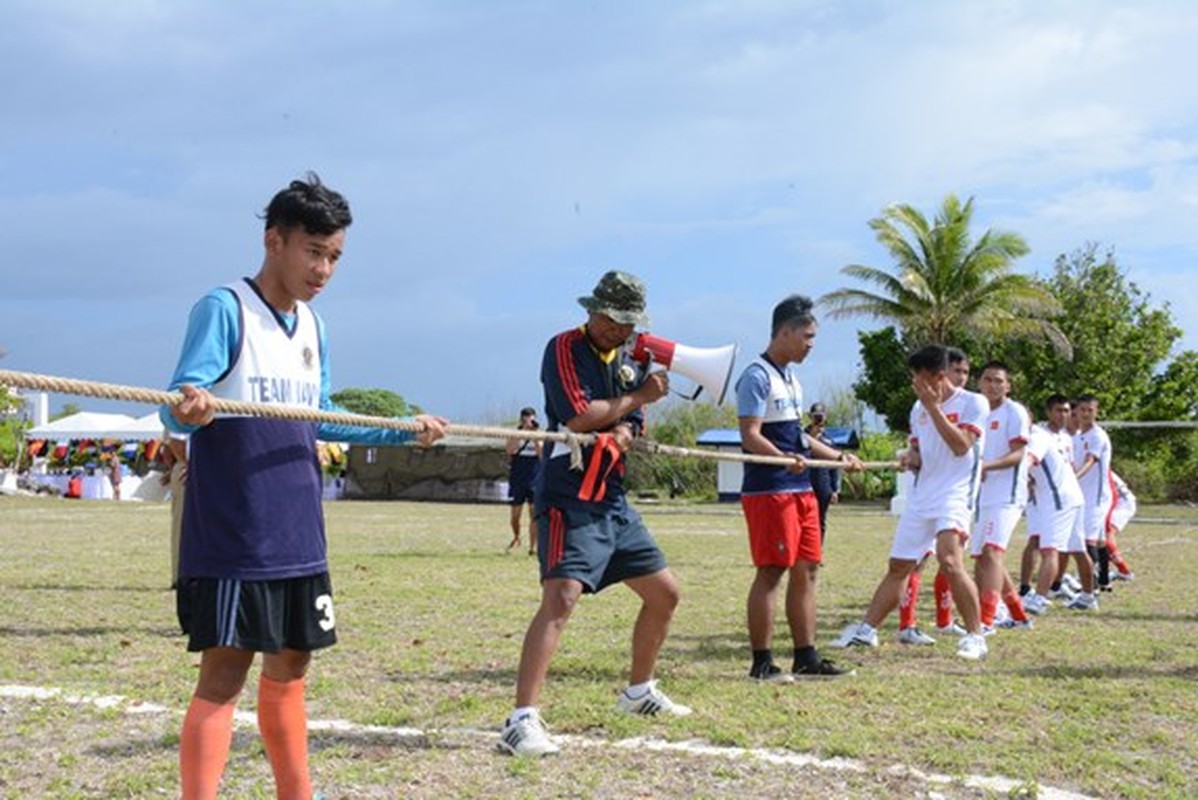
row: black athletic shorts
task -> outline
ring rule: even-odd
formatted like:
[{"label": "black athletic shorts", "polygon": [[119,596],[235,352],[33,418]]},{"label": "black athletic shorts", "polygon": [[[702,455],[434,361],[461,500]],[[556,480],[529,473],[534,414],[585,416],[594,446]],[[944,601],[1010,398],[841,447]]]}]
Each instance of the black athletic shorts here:
[{"label": "black athletic shorts", "polygon": [[230,647],[258,652],[276,653],[284,648],[310,652],[336,643],[335,619],[330,578],[328,572],[308,577],[266,581],[245,581],[233,579],[188,579],[181,581],[177,591],[177,612],[183,632],[189,636],[188,650],[194,652],[214,647]]}]

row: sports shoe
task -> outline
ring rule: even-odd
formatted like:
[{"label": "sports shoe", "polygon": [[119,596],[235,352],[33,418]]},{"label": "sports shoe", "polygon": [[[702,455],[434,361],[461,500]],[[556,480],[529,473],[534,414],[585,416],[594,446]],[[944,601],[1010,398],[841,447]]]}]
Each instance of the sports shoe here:
[{"label": "sports shoe", "polygon": [[845,670],[836,667],[831,660],[821,659],[816,666],[805,665],[793,672],[793,679],[830,678],[852,676],[856,674],[856,670],[851,669]]},{"label": "sports shoe", "polygon": [[1083,592],[1067,605],[1067,608],[1080,611],[1098,611],[1099,605],[1097,597],[1093,594]]},{"label": "sports shoe", "polygon": [[962,637],[968,634],[967,630],[957,622],[953,621],[947,626],[936,626],[934,630],[936,634],[944,636],[955,636]]},{"label": "sports shoe", "polygon": [[1123,573],[1123,572],[1116,571],[1111,573],[1110,577],[1112,581],[1133,581],[1135,577],[1134,572]]},{"label": "sports shoe", "polygon": [[851,624],[846,627],[840,637],[831,643],[831,647],[844,648],[855,646],[878,647],[877,631],[864,622]]},{"label": "sports shoe", "polygon": [[988,647],[983,635],[979,634],[967,634],[960,639],[956,653],[959,657],[969,660],[980,660],[985,658],[988,653]]},{"label": "sports shoe", "polygon": [[504,724],[497,747],[501,752],[520,757],[539,757],[559,753],[559,748],[552,741],[538,712],[534,711],[514,722],[509,718]]},{"label": "sports shoe", "polygon": [[[979,635],[983,637],[989,637],[994,635],[998,628],[992,624],[988,625],[984,624],[981,627],[981,631]],[[962,637],[961,641],[963,641],[966,637]]]},{"label": "sports shoe", "polygon": [[897,640],[900,644],[910,645],[929,646],[934,645],[936,640],[921,631],[915,626],[900,629]]},{"label": "sports shoe", "polygon": [[1033,590],[1023,597],[1023,603],[1024,609],[1029,613],[1039,615],[1045,613],[1052,604],[1049,599],[1039,594]]},{"label": "sports shoe", "polygon": [[627,695],[627,688],[620,692],[617,703],[617,709],[631,714],[649,716],[655,716],[659,714],[682,717],[693,713],[691,708],[674,702],[663,692],[657,688],[657,680],[649,681],[647,692],[635,699]]},{"label": "sports shoe", "polygon": [[749,674],[749,678],[755,681],[774,683],[793,683],[795,677],[790,673],[785,671],[775,664],[769,663],[765,669],[756,671],[751,670]]},{"label": "sports shoe", "polygon": [[1062,582],[1059,588],[1050,591],[1049,599],[1058,599],[1070,602],[1078,595],[1078,591],[1071,588]]},{"label": "sports shoe", "polygon": [[995,627],[1007,630],[1031,630],[1034,626],[1033,620],[1029,618],[1021,621],[1010,618],[1000,623],[996,623]]},{"label": "sports shoe", "polygon": [[1062,576],[1061,583],[1062,585],[1066,586],[1075,593],[1081,592],[1082,586],[1080,582],[1072,573],[1066,573]]},{"label": "sports shoe", "polygon": [[1005,602],[1000,602],[997,606],[995,611],[994,624],[998,627],[1004,627],[1004,623],[1011,619],[1010,611]]}]

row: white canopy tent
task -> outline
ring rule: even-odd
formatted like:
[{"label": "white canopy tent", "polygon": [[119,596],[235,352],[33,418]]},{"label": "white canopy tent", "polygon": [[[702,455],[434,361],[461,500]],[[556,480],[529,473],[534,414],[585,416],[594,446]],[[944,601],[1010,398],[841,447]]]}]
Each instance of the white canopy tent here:
[{"label": "white canopy tent", "polygon": [[27,430],[24,434],[25,439],[49,439],[58,441],[84,439],[123,439],[126,435],[121,431],[137,421],[132,417],[124,414],[117,414],[93,412],[80,412]]}]

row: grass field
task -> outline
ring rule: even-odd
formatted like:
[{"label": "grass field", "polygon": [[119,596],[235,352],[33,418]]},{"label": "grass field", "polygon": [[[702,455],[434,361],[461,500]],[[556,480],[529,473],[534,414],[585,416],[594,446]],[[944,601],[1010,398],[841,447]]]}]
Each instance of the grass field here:
[{"label": "grass field", "polygon": [[[1099,797],[1198,797],[1198,511],[1147,507],[1120,540],[1138,578],[1103,597],[1101,613],[1085,617],[1054,609],[1030,631],[997,634],[988,660],[977,665],[956,659],[951,641],[916,650],[893,644],[893,616],[878,651],[824,654],[856,663],[859,675],[837,681],[761,687],[748,681],[743,601],[751,575],[738,507],[643,507],[643,511],[685,592],[659,669],[664,689],[697,711],[685,720],[642,720],[611,711],[626,668],[635,597],[619,586],[580,604],[551,671],[542,709],[554,733],[571,735],[560,757],[536,763],[495,755],[493,733],[510,708],[521,637],[539,599],[535,563],[523,555],[501,555],[508,536],[506,507],[363,502],[326,505],[340,644],[315,658],[308,691],[310,717],[350,723],[311,734],[315,783],[330,797],[525,797],[702,798],[788,796],[839,797],[978,797],[1049,796],[1048,787]],[[168,508],[163,505],[0,497],[0,797],[156,797],[177,795],[177,733],[199,663],[177,634],[168,582]],[[859,617],[882,570],[894,521],[871,507],[834,508],[819,600],[822,643]],[[269,768],[252,725],[238,727],[223,797],[273,797]],[[61,689],[68,695],[123,698],[91,703],[17,696],[17,686]],[[636,737],[717,747],[709,754],[628,746]],[[967,776],[1005,776],[1015,783],[979,786]],[[925,591],[920,615],[930,628],[931,599]],[[769,757],[738,755],[735,748],[767,749]],[[813,766],[802,757],[845,760]],[[248,691],[240,708],[252,712],[254,696]]]}]

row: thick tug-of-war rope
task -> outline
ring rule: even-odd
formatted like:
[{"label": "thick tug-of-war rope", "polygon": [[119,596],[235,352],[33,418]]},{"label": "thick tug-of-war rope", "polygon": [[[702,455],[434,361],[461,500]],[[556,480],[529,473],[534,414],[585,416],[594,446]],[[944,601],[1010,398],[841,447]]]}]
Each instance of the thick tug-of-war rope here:
[{"label": "thick tug-of-war rope", "polygon": [[[122,385],[4,370],[0,370],[0,385],[33,390],[159,405],[176,405],[184,400],[182,393]],[[391,429],[419,433],[424,430],[423,424],[416,420],[371,416],[284,405],[253,403],[213,398],[213,406],[218,413],[288,420]],[[451,423],[445,428],[448,435],[488,438],[563,442],[570,448],[572,468],[582,469],[581,448],[596,441],[596,434],[504,428]],[[712,460],[787,466],[794,463],[794,458],[701,450],[661,444],[638,438],[633,447],[650,454],[690,457]],[[843,468],[845,464],[837,461],[808,459],[806,463],[812,467]],[[896,469],[898,465],[894,462],[864,462],[866,470]]]}]

